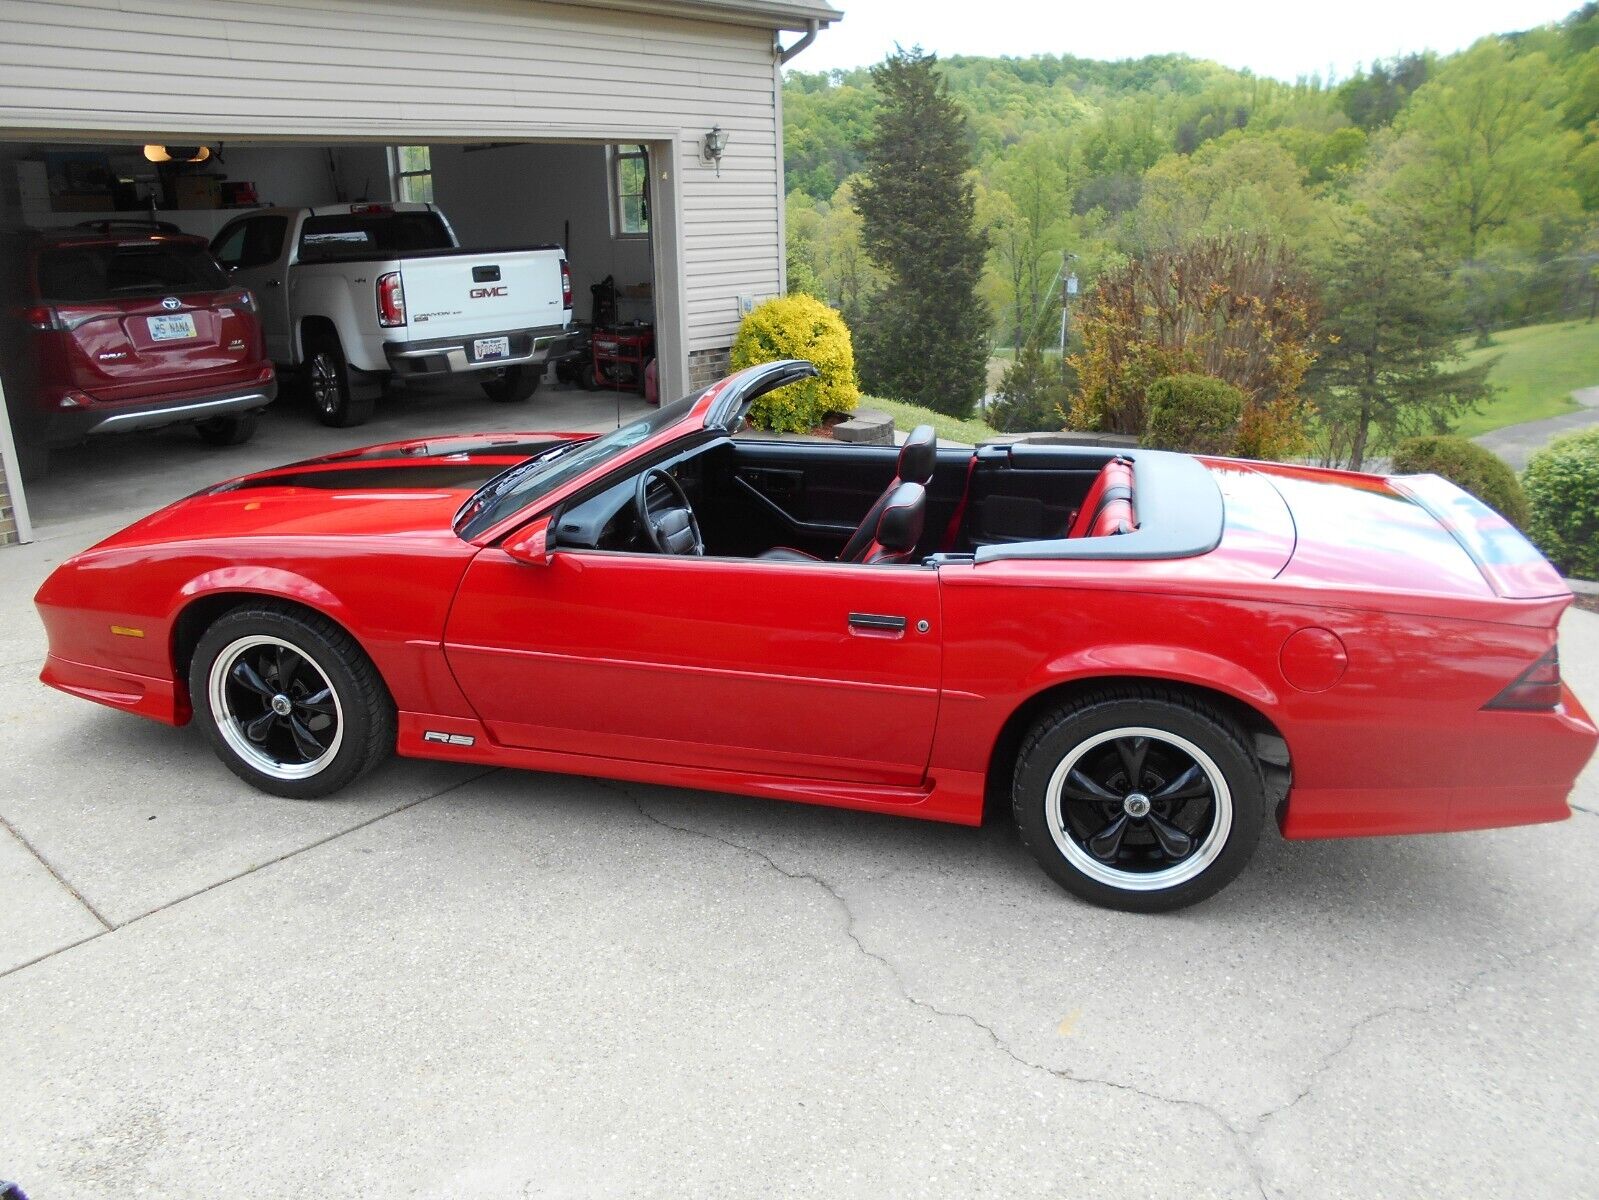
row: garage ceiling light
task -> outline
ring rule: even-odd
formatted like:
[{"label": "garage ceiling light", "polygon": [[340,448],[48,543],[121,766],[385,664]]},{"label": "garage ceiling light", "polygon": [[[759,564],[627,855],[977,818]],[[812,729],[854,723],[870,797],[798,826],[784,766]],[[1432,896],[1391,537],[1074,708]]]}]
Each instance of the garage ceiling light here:
[{"label": "garage ceiling light", "polygon": [[200,163],[208,160],[212,153],[208,146],[171,146],[156,144],[145,144],[144,149],[144,157],[151,163],[181,162],[188,163]]}]

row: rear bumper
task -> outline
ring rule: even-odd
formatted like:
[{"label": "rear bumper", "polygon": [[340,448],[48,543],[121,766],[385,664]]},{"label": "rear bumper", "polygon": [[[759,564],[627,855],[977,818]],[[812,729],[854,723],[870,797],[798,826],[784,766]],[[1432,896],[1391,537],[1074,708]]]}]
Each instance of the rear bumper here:
[{"label": "rear bumper", "polygon": [[192,422],[237,415],[261,409],[273,402],[279,389],[276,378],[262,382],[207,393],[161,397],[134,402],[55,410],[50,417],[49,440],[53,443],[70,444],[91,435],[126,432],[156,428],[177,423]]},{"label": "rear bumper", "polygon": [[1292,840],[1462,831],[1561,821],[1570,816],[1569,798],[1578,778],[1599,744],[1599,731],[1574,694],[1566,687],[1562,707],[1553,711],[1479,714],[1485,716],[1461,743],[1459,756],[1469,781],[1440,787],[1346,788],[1293,788],[1278,815],[1283,836]]},{"label": "rear bumper", "polygon": [[[557,327],[489,332],[462,337],[384,343],[384,354],[393,376],[404,379],[498,370],[528,364],[541,364],[568,351],[577,336],[572,330]],[[473,354],[473,344],[483,338],[508,338],[510,352],[507,357],[479,361]]]}]

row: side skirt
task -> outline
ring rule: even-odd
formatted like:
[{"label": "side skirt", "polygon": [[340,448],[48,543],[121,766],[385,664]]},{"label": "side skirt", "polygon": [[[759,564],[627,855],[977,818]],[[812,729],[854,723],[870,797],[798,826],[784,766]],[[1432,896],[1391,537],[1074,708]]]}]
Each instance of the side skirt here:
[{"label": "side skirt", "polygon": [[504,746],[494,741],[479,721],[457,717],[401,712],[396,750],[401,756],[614,779],[632,782],[697,789],[865,811],[880,812],[972,826],[981,824],[984,777],[977,773],[951,772],[921,788],[905,788],[719,770]]}]

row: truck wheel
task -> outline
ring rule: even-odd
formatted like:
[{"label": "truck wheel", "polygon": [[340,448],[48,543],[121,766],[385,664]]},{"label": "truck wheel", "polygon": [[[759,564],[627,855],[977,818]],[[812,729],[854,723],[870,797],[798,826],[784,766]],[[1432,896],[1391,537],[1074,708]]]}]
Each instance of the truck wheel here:
[{"label": "truck wheel", "polygon": [[544,369],[542,365],[526,365],[506,368],[481,384],[483,390],[490,400],[500,403],[523,402],[530,398],[537,390],[541,382]]},{"label": "truck wheel", "polygon": [[1011,790],[1019,835],[1045,871],[1063,887],[1093,904],[1135,912],[1165,912],[1199,902],[1219,890],[1242,870],[1256,848],[1265,810],[1263,777],[1243,730],[1229,716],[1207,701],[1157,685],[1117,685],[1077,698],[1043,715],[1023,744],[1016,763]]},{"label": "truck wheel", "polygon": [[256,411],[233,416],[219,417],[199,422],[195,426],[198,435],[202,441],[211,446],[224,447],[240,445],[250,440],[256,431],[259,415]]},{"label": "truck wheel", "polygon": [[314,410],[320,422],[331,427],[349,427],[362,424],[371,417],[375,400],[369,391],[352,389],[350,371],[336,336],[325,336],[311,343],[305,366],[308,385]]}]

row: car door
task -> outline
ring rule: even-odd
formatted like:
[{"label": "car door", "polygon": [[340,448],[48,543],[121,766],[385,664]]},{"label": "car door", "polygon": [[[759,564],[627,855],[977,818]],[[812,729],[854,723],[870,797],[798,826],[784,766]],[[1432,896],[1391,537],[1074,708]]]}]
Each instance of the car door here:
[{"label": "car door", "polygon": [[518,747],[743,772],[906,786],[917,784],[925,773],[938,707],[942,638],[937,571],[922,567],[773,562],[561,549],[536,566],[489,547],[472,562],[453,607],[446,632],[446,654],[458,680],[494,739]]},{"label": "car door", "polygon": [[282,260],[289,224],[286,215],[266,214],[241,219],[224,227],[211,242],[212,253],[229,272],[232,281],[251,290],[257,303],[268,357],[279,364],[291,365],[292,356],[286,268]]}]

